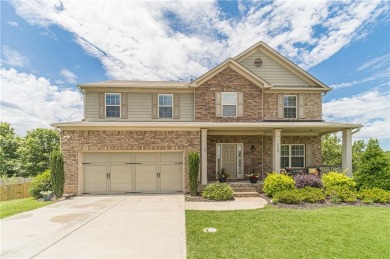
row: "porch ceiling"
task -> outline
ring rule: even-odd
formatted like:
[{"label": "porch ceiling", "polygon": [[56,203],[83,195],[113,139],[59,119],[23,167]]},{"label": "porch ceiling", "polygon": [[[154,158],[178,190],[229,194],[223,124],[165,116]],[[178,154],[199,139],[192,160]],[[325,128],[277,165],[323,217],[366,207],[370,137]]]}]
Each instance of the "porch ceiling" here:
[{"label": "porch ceiling", "polygon": [[64,130],[122,130],[145,131],[166,131],[170,130],[179,131],[200,131],[200,129],[207,129],[210,135],[222,134],[227,135],[244,135],[248,134],[253,135],[272,134],[273,130],[277,129],[281,129],[282,135],[321,135],[349,129],[359,129],[363,126],[359,124],[324,122],[270,122],[173,122],[126,122],[120,121],[104,122],[80,121],[78,122],[73,122],[55,123],[51,126]]}]

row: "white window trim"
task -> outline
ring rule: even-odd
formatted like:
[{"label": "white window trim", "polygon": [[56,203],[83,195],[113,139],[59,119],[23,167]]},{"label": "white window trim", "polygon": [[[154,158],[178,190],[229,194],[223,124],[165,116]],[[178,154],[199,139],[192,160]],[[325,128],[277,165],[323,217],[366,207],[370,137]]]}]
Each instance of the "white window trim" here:
[{"label": "white window trim", "polygon": [[[221,113],[222,117],[228,117],[232,118],[237,117],[238,109],[238,104],[237,97],[238,99],[238,94],[237,92],[221,92]],[[223,110],[224,103],[223,99],[224,101],[223,95],[226,94],[231,94],[234,93],[236,96],[235,107],[236,105],[236,110],[235,110],[236,112],[234,116],[225,116]],[[232,104],[225,104],[228,105],[234,105]]]},{"label": "white window trim", "polygon": [[174,108],[174,98],[173,94],[158,94],[158,101],[157,112],[158,118],[160,118],[160,114],[159,109],[160,111],[159,107],[160,108],[160,101],[159,97],[162,96],[171,96],[172,100],[172,102],[171,106],[161,106],[162,107],[171,107],[172,109],[172,116],[170,117],[165,117],[161,119],[168,119],[173,118]]},{"label": "white window trim", "polygon": [[[297,119],[298,117],[298,95],[283,95],[283,118],[288,120],[289,119]],[[288,96],[293,96],[297,99],[296,100],[295,106],[285,106],[284,103],[284,97],[290,97]],[[286,108],[295,108],[296,112],[295,113],[295,117],[290,118],[286,118],[285,115],[284,109]]]},{"label": "white window trim", "polygon": [[[121,116],[121,93],[105,93],[105,118],[121,118],[122,114]],[[119,117],[107,117],[107,106],[119,106]],[[107,105],[107,95],[119,95],[119,105]]]},{"label": "white window trim", "polygon": [[[287,168],[305,168],[306,166],[306,153],[305,144],[282,144],[281,147],[284,146],[289,146],[289,156],[288,154],[289,162],[289,167]],[[291,167],[291,158],[294,157],[303,157],[303,167]],[[303,146],[303,155],[301,156],[292,156],[291,153],[291,146]],[[284,156],[280,155],[281,158],[287,156]]]}]

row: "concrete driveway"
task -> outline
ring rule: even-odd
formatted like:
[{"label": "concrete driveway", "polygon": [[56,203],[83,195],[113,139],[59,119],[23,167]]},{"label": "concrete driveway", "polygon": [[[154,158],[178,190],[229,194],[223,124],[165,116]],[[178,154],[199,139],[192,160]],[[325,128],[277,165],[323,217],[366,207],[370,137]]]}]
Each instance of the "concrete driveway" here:
[{"label": "concrete driveway", "polygon": [[82,196],[58,202],[52,205],[1,220],[1,258],[9,257],[20,258],[116,258],[122,257],[129,258],[186,258],[185,241],[185,213],[184,195],[158,195],[100,196]]}]

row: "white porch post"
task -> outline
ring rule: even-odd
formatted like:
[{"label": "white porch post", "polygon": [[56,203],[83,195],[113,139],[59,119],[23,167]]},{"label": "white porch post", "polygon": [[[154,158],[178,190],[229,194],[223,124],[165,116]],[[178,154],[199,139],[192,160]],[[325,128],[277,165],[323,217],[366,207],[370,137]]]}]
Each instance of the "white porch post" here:
[{"label": "white porch post", "polygon": [[280,173],[280,167],[281,163],[280,158],[280,152],[281,134],[281,129],[275,129],[273,133],[273,147],[272,157],[273,163],[273,171],[277,173]]},{"label": "white porch post", "polygon": [[351,129],[347,129],[342,131],[342,170],[348,169],[347,170],[346,174],[351,177],[352,175],[352,134]]},{"label": "white porch post", "polygon": [[207,185],[207,129],[201,129],[201,184],[203,185]]}]

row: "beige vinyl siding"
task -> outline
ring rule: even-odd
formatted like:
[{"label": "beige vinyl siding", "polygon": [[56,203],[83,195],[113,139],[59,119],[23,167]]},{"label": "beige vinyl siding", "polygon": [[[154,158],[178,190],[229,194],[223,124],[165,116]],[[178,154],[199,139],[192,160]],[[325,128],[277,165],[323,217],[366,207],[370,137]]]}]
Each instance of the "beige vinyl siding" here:
[{"label": "beige vinyl siding", "polygon": [[[251,71],[270,83],[276,85],[282,85],[289,86],[287,85],[306,86],[310,85],[304,81],[285,68],[259,51],[253,54],[240,62],[240,64],[247,68]],[[252,64],[255,58],[262,58],[264,63],[262,67],[256,67]]]},{"label": "beige vinyl siding", "polygon": [[[142,122],[147,121],[193,121],[194,113],[193,93],[180,93],[180,118],[176,119],[152,119],[152,93],[145,93],[127,92],[128,100],[128,119],[123,119],[115,118],[115,120],[128,121],[138,121]],[[90,121],[101,121],[106,119],[99,119],[98,112],[99,114],[99,93],[95,92],[86,92],[86,108],[85,106],[86,114],[86,119]],[[106,120],[114,120],[110,118]]]}]

